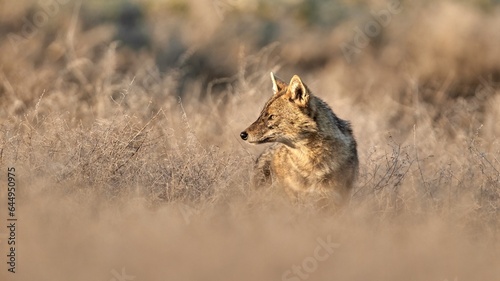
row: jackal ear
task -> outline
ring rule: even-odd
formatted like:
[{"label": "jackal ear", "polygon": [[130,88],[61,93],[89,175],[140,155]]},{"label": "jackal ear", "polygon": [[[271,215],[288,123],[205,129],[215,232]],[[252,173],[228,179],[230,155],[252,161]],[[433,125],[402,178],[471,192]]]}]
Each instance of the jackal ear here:
[{"label": "jackal ear", "polygon": [[295,75],[291,79],[290,83],[289,90],[291,96],[291,100],[292,100],[296,103],[301,106],[306,106],[308,103],[310,95],[307,87],[302,81],[299,76]]},{"label": "jackal ear", "polygon": [[287,84],[273,73],[272,71],[270,74],[273,86],[273,93],[275,94],[279,92],[287,87]]}]

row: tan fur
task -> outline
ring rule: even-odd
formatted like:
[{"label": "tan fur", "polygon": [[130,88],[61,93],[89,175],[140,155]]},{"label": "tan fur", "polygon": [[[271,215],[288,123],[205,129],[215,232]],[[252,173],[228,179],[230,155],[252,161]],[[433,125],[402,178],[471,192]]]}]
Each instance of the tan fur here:
[{"label": "tan fur", "polygon": [[311,197],[321,201],[322,205],[340,204],[350,193],[358,172],[358,159],[356,145],[349,122],[343,120],[337,117],[326,103],[312,94],[308,88],[296,74],[288,85],[271,73],[274,94],[266,104],[257,120],[240,134],[243,139],[255,144],[274,142],[274,144],[264,151],[256,161],[255,168],[254,185],[259,186],[274,184],[283,187],[290,196],[298,199]]}]

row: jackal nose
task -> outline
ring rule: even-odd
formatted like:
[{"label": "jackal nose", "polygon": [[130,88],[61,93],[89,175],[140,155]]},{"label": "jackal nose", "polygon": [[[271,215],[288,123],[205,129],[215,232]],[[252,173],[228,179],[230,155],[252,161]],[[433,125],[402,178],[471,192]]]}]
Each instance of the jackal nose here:
[{"label": "jackal nose", "polygon": [[244,140],[247,140],[248,139],[248,135],[246,131],[244,131],[240,133],[240,137]]}]

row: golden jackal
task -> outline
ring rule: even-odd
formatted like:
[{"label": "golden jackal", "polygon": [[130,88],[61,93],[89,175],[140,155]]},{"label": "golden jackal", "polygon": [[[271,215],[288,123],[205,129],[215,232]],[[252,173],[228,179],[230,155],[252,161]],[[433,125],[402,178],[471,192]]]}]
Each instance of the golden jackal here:
[{"label": "golden jackal", "polygon": [[326,103],[312,94],[308,88],[297,75],[293,76],[289,85],[271,73],[274,94],[265,105],[258,119],[239,135],[242,139],[254,144],[276,142],[259,156],[255,165],[254,185],[258,186],[276,183],[284,188],[287,193],[294,198],[308,197],[311,195],[329,205],[335,205],[341,203],[348,195],[352,187],[358,172],[358,161],[357,150],[350,123],[337,117]]}]

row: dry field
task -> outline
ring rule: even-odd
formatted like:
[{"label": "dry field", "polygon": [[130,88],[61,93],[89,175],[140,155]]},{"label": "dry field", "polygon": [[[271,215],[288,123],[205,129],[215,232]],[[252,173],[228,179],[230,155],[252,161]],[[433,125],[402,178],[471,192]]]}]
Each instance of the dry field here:
[{"label": "dry field", "polygon": [[[305,1],[195,0],[131,1],[16,1],[0,0],[0,280],[354,280],[365,281],[413,280],[432,281],[500,280],[500,3],[494,0],[462,1]],[[352,122],[360,156],[360,177],[347,207],[335,214],[319,212],[310,206],[291,204],[276,190],[252,190],[249,183],[252,164],[263,146],[250,146],[239,139],[239,132],[253,122],[271,93],[270,70],[286,80],[298,73],[313,91],[329,103],[337,115]],[[8,167],[15,167],[16,199],[15,272],[11,273],[8,220]]]}]

